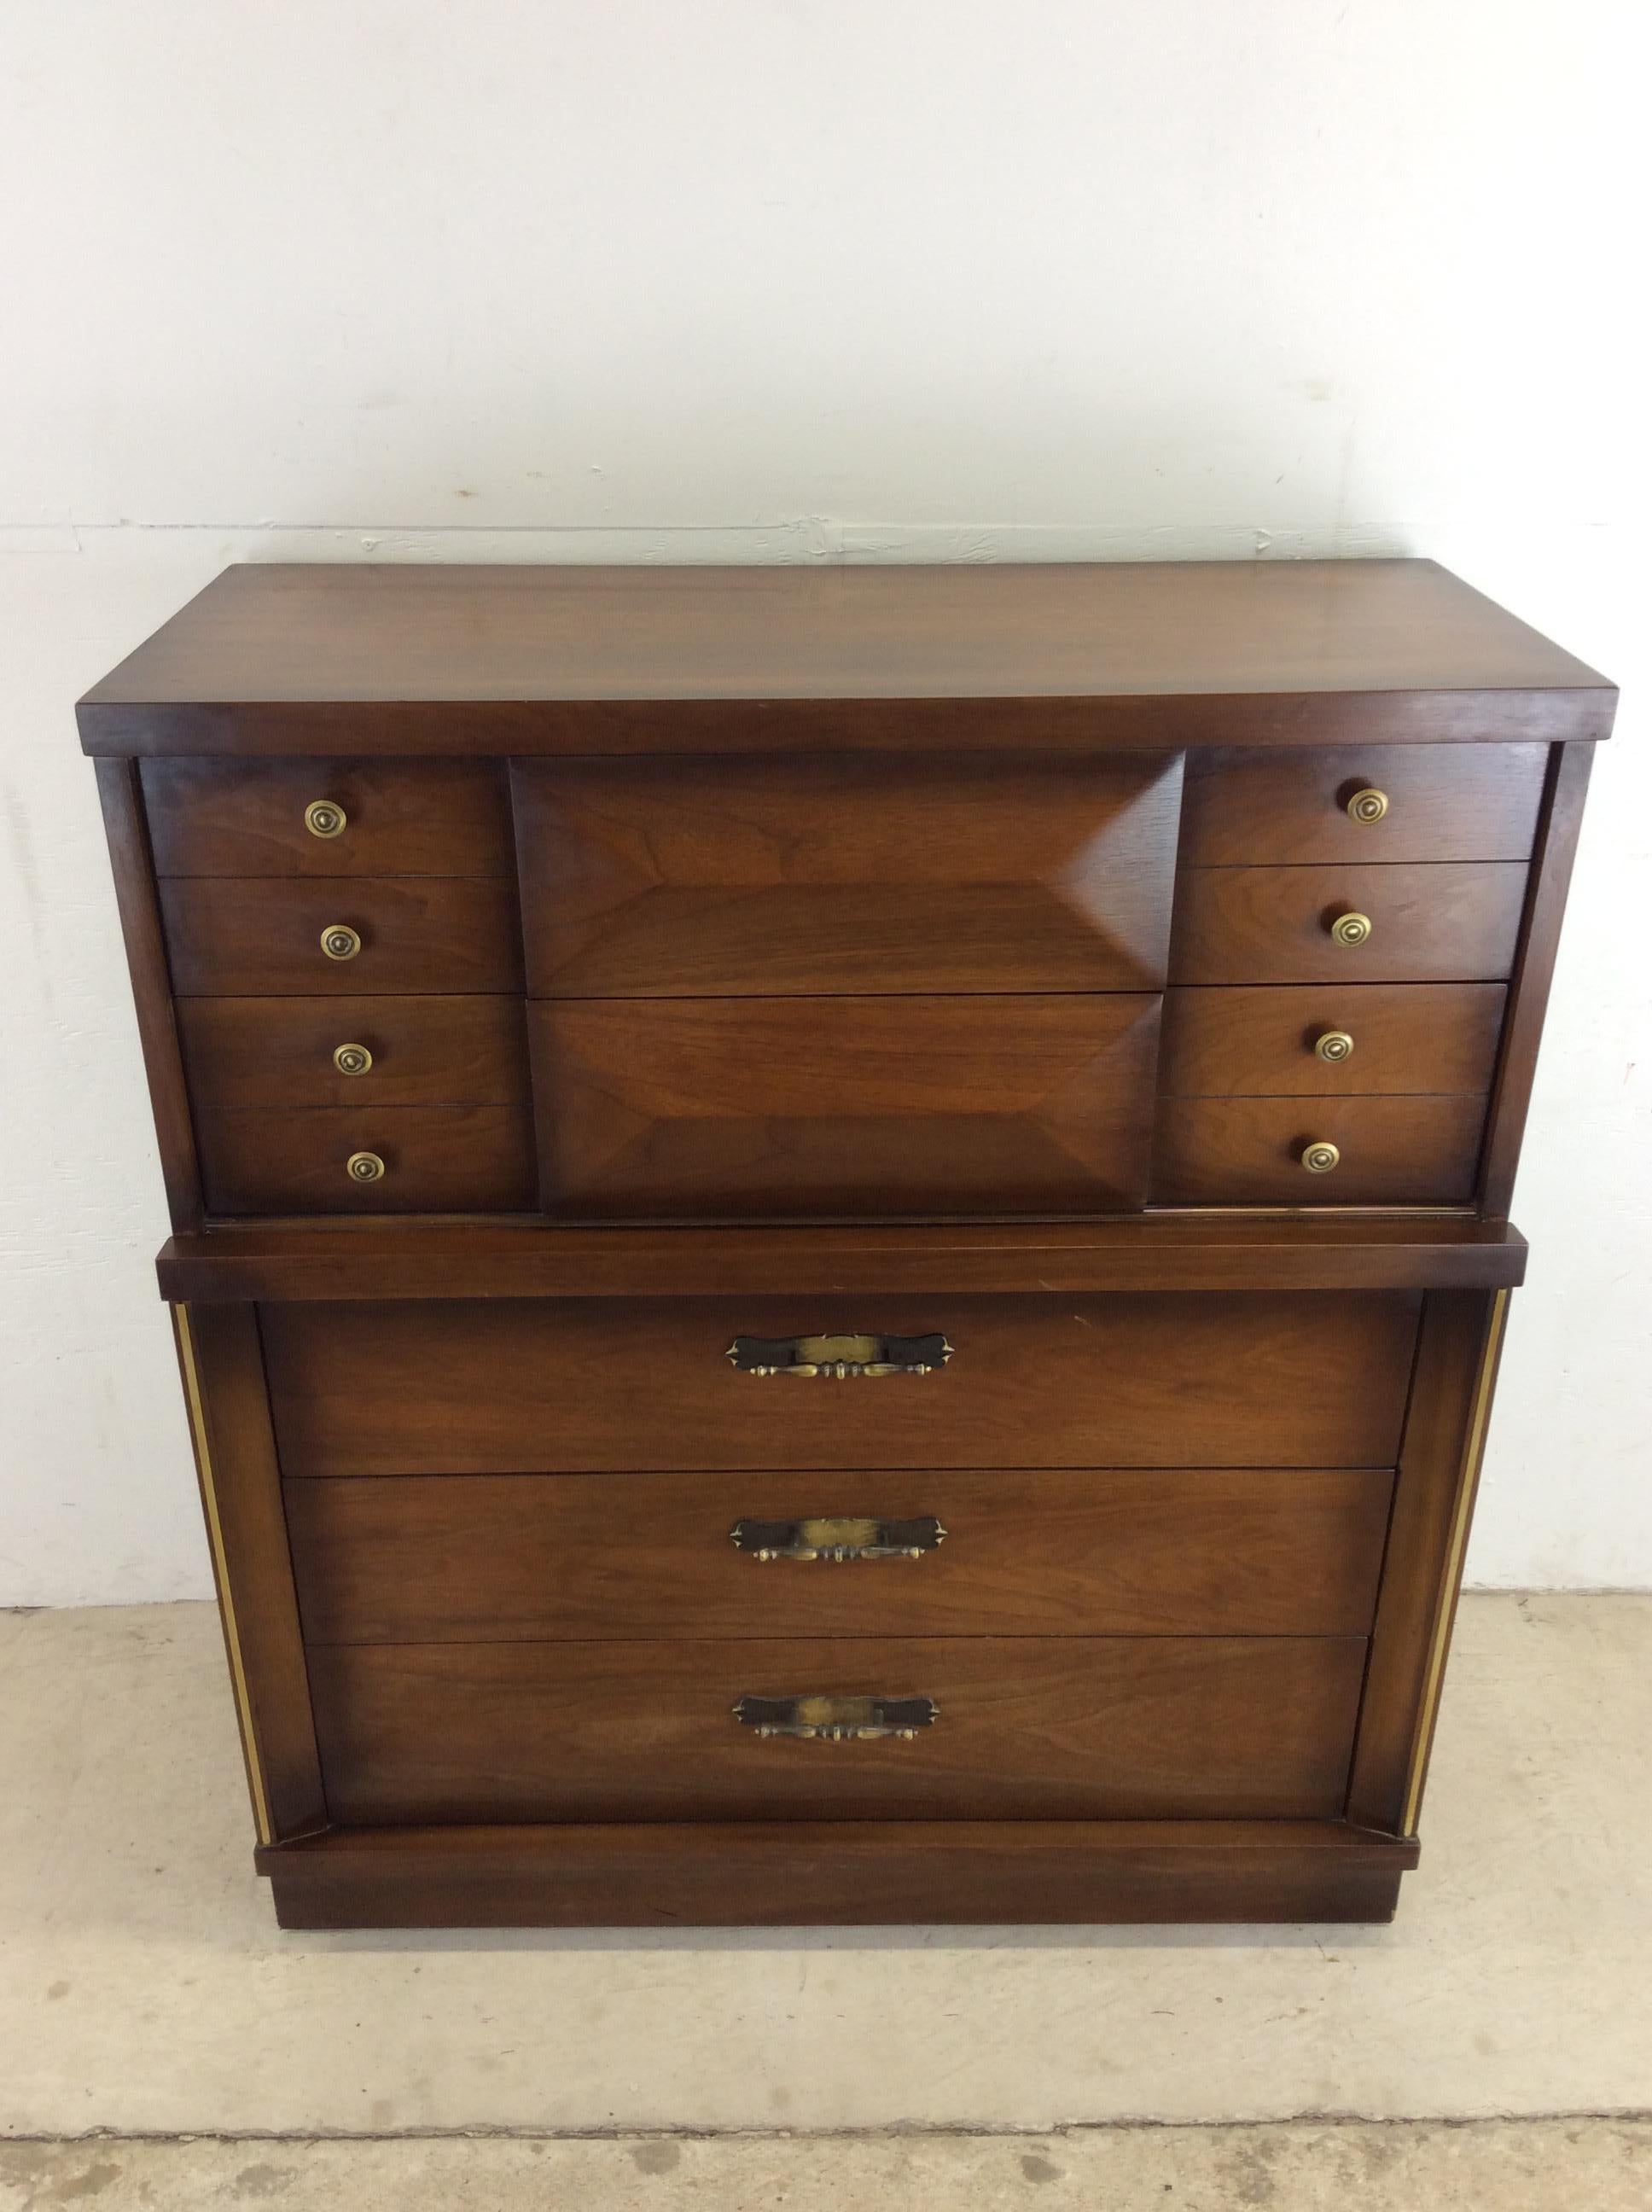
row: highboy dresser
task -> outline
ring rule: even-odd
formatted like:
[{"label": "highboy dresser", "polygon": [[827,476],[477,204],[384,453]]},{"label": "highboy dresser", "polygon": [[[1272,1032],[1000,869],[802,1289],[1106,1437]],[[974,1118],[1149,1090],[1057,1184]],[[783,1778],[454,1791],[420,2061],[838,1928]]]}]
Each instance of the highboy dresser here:
[{"label": "highboy dresser", "polygon": [[1417,1823],[1508,1295],[1526,1256],[1508,1207],[1590,757],[1616,700],[1606,681],[1428,562],[796,570],[235,568],[87,696],[79,726],[100,775],[173,1222],[160,1283],[173,1310],[264,1871],[285,1925],[1386,1919],[1418,1855]]}]

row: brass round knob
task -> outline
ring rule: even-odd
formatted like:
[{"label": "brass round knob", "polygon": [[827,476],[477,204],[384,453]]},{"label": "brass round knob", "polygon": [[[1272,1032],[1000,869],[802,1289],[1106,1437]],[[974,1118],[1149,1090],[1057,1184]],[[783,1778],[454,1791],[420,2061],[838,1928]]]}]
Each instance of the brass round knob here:
[{"label": "brass round knob", "polygon": [[346,827],[348,817],[344,809],[335,801],[323,799],[311,802],[305,807],[304,822],[309,832],[319,838],[330,839],[339,836]]},{"label": "brass round knob", "polygon": [[1375,824],[1384,817],[1389,809],[1389,799],[1386,793],[1376,787],[1364,787],[1353,793],[1345,803],[1345,811],[1354,822],[1367,824]]},{"label": "brass round knob", "polygon": [[1334,1143],[1321,1140],[1309,1144],[1300,1155],[1302,1166],[1311,1174],[1327,1174],[1337,1166],[1340,1157],[1339,1149]]},{"label": "brass round knob", "polygon": [[363,1151],[352,1153],[346,1164],[346,1171],[351,1182],[365,1184],[376,1182],[385,1176],[386,1171],[385,1161],[375,1153]]},{"label": "brass round knob", "polygon": [[1344,1030],[1332,1030],[1322,1034],[1315,1041],[1314,1052],[1322,1061],[1335,1064],[1348,1060],[1354,1049],[1354,1041],[1351,1035]]},{"label": "brass round knob", "polygon": [[347,1042],[337,1047],[332,1054],[333,1064],[339,1073],[347,1076],[364,1075],[373,1066],[373,1055],[369,1048],[359,1043]]},{"label": "brass round knob", "polygon": [[345,925],[330,925],[321,932],[319,942],[324,953],[331,959],[340,962],[354,958],[361,949],[361,938],[354,928]]},{"label": "brass round knob", "polygon": [[1329,925],[1329,933],[1336,943],[1345,947],[1356,947],[1366,942],[1372,935],[1373,925],[1370,917],[1356,910],[1339,915]]}]

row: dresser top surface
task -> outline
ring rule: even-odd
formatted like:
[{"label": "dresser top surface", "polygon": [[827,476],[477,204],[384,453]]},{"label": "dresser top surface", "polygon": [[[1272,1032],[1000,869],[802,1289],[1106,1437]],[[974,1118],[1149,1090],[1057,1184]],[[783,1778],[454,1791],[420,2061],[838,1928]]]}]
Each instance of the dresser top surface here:
[{"label": "dresser top surface", "polygon": [[88,693],[85,705],[510,702],[1212,698],[1420,691],[1610,690],[1606,680],[1431,561],[1354,561],[929,567],[706,568],[434,566],[233,566]]}]

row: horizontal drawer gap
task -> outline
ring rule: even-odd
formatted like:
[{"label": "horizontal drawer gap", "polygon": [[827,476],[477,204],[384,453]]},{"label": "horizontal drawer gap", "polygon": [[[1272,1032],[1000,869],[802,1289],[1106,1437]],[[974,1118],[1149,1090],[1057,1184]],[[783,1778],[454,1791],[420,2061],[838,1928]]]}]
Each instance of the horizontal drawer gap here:
[{"label": "horizontal drawer gap", "polygon": [[[877,1480],[882,1474],[904,1480],[952,1474],[978,1477],[986,1471],[1039,1478],[1121,1474],[1175,1476],[1183,1473],[1236,1474],[1257,1479],[1297,1477],[1308,1471],[1351,1477],[1396,1472],[1392,1465],[1354,1465],[1308,1468],[1297,1466],[1196,1465],[1173,1468],[1153,1463],[1114,1461],[1102,1468],[1091,1462],[1078,1465],[1042,1463],[1029,1467],[963,1468],[951,1462],[921,1467],[799,1469],[780,1467],[757,1470],[708,1463],[693,1467],[645,1465],[623,1469],[501,1469],[443,1472],[338,1474],[316,1476],[282,1469],[282,1481],[349,1483],[504,1480],[550,1481],[598,1478],[623,1486],[632,1476],[672,1476],[687,1483],[708,1475],[727,1480],[816,1481],[822,1485]],[[852,1387],[817,1382],[810,1386],[822,1389]]]},{"label": "horizontal drawer gap", "polygon": [[835,1644],[968,1644],[981,1640],[1036,1647],[1055,1643],[1069,1647],[1088,1644],[1212,1643],[1262,1644],[1364,1642],[1368,1634],[1349,1631],[1202,1632],[1190,1629],[1076,1631],[1062,1627],[1041,1632],[982,1627],[966,1633],[951,1627],[908,1630],[882,1624],[874,1629],[806,1630],[792,1638],[769,1629],[683,1632],[640,1638],[634,1631],[603,1637],[586,1632],[570,1636],[526,1635],[471,1636],[461,1638],[403,1637],[389,1638],[305,1637],[306,1650],[401,1650],[455,1652],[471,1649],[596,1647],[647,1644],[664,1648],[753,1644],[772,1648],[790,1641],[815,1645],[825,1640]]}]

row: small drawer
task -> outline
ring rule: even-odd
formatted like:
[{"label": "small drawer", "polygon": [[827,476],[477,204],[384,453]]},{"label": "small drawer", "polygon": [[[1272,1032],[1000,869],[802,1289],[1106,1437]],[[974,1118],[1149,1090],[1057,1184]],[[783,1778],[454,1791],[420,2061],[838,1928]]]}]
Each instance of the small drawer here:
[{"label": "small drawer", "polygon": [[1194,753],[1187,765],[1181,852],[1182,866],[1528,860],[1533,848],[1548,753],[1544,744],[1493,743],[1312,750],[1288,748],[1216,750]]},{"label": "small drawer", "polygon": [[512,825],[504,765],[497,761],[419,760],[357,761],[304,757],[236,761],[181,758],[146,760],[140,771],[156,872],[162,877],[509,876],[515,872]]},{"label": "small drawer", "polygon": [[312,1643],[405,1643],[721,1637],[1124,1634],[1364,1635],[1370,1627],[1393,1484],[1387,1470],[1179,1470],[987,1471],[436,1477],[288,1482],[286,1510],[305,1632]]},{"label": "small drawer", "polygon": [[525,1021],[520,1000],[502,996],[185,999],[177,1002],[179,1027],[191,1095],[197,1109],[337,1106],[354,1109],[458,1104],[517,1105],[528,1097]]},{"label": "small drawer", "polygon": [[1179,878],[1170,975],[1177,984],[1226,984],[1505,980],[1511,971],[1525,896],[1527,868],[1516,862],[1187,869]]},{"label": "small drawer", "polygon": [[1164,1100],[1160,1108],[1152,1197],[1157,1205],[1460,1205],[1473,1198],[1485,1111],[1484,1095],[1297,1100],[1261,1097]]},{"label": "small drawer", "polygon": [[178,996],[349,995],[520,991],[520,953],[513,885],[504,879],[404,878],[331,882],[269,879],[254,885],[228,878],[172,878],[159,886],[173,985]]},{"label": "small drawer", "polygon": [[1179,754],[1086,756],[953,752],[943,757],[846,752],[810,757],[735,756],[518,762],[513,768],[530,987],[534,996],[598,998],[1153,990],[1163,983],[1182,781]]},{"label": "small drawer", "polygon": [[530,1211],[537,1203],[530,1121],[526,1107],[466,1106],[394,1108],[327,1108],[198,1112],[195,1117],[205,1199],[210,1212],[228,1215]]},{"label": "small drawer", "polygon": [[1181,988],[1167,994],[1159,1086],[1161,1097],[1223,1097],[1242,1096],[1340,1097],[1485,1092],[1492,1079],[1506,994],[1500,983],[1364,985],[1360,984]]},{"label": "small drawer", "polygon": [[[847,1819],[1335,1818],[1342,1809],[1367,1646],[1362,1638],[993,1638],[571,1643],[311,1647],[307,1662],[328,1807],[345,1824],[559,1820]],[[788,1728],[877,1726],[893,1702],[888,1732],[857,1741],[799,1738]]]},{"label": "small drawer", "polygon": [[1157,994],[540,1001],[528,1011],[547,1210],[574,1218],[791,1218],[1139,1210],[1146,1194],[1160,1006]]},{"label": "small drawer", "polygon": [[1246,1292],[1030,1296],[491,1299],[270,1305],[263,1308],[263,1335],[282,1469],[288,1476],[1021,1467],[1391,1467],[1394,1463],[1418,1316],[1416,1293],[1382,1291],[1321,1294]]}]

